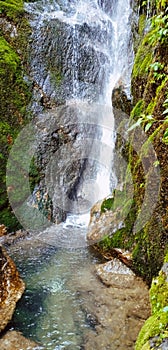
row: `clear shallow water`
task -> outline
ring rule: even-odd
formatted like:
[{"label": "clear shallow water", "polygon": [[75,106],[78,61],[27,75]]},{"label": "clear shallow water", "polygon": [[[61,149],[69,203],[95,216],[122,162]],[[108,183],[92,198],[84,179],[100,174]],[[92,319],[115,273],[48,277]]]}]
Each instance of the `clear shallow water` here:
[{"label": "clear shallow water", "polygon": [[33,339],[41,344],[45,350],[52,350],[65,349],[74,350],[78,349],[83,350],[133,350],[137,335],[144,321],[149,315],[149,308],[148,289],[140,279],[128,281],[130,277],[122,274],[115,273],[111,279],[112,283],[111,287],[107,288],[98,278],[95,271],[95,264],[100,263],[99,257],[95,256],[88,246],[70,249],[65,247],[60,248],[39,239],[31,237],[20,241],[13,246],[9,246],[9,252],[15,261],[22,277],[26,283],[26,291],[17,306],[11,326],[20,331],[27,337]]},{"label": "clear shallow water", "polygon": [[14,327],[22,331],[25,336],[30,337],[44,345],[47,350],[60,349],[81,349],[85,337],[89,329],[93,330],[93,324],[87,318],[87,310],[82,310],[83,298],[80,294],[81,290],[87,290],[90,285],[98,283],[92,270],[96,259],[89,252],[87,248],[73,249],[60,248],[58,249],[51,246],[43,245],[37,241],[33,243],[28,240],[24,246],[14,246],[11,251],[21,275],[26,283],[26,291],[16,310],[14,320]]}]

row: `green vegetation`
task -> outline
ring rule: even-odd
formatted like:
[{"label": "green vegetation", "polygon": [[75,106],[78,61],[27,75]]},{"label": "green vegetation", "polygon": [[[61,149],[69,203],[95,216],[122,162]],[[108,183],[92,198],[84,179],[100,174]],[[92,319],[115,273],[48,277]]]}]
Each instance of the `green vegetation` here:
[{"label": "green vegetation", "polygon": [[[165,271],[161,270],[158,277],[153,279],[152,284],[150,291],[150,298],[152,311],[152,315],[145,323],[141,330],[137,340],[135,350],[150,349],[149,344],[149,340],[155,336],[156,341],[156,345],[159,346],[164,338],[168,338],[168,281]],[[165,259],[165,264],[168,264],[168,253]]]},{"label": "green vegetation", "polygon": [[26,107],[30,99],[30,90],[24,79],[24,75],[23,60],[25,56],[25,45],[27,40],[26,38],[29,32],[29,28],[27,22],[24,17],[23,1],[19,0],[10,0],[6,1],[0,1],[0,14],[3,24],[3,18],[8,21],[12,21],[12,26],[15,26],[18,35],[14,38],[10,36],[10,32],[5,29],[2,24],[2,28],[0,38],[0,98],[1,102],[0,121],[0,130],[1,134],[0,145],[0,157],[1,161],[0,182],[0,223],[5,224],[8,228],[10,230],[17,228],[19,224],[11,211],[8,201],[8,198],[6,190],[6,164],[10,150],[15,139],[21,129],[26,122]]},{"label": "green vegetation", "polygon": [[134,64],[133,71],[132,76],[133,74],[133,79],[137,77],[147,77],[149,68],[153,58],[153,51],[152,46],[149,39],[151,35],[151,32],[147,34],[142,41],[141,45],[140,45],[136,55]]},{"label": "green vegetation", "polygon": [[15,23],[20,21],[21,16],[25,15],[24,14],[23,4],[23,0],[9,0],[3,1],[1,0],[0,3],[0,14],[5,15],[8,19],[16,21],[15,22]]},{"label": "green vegetation", "polygon": [[[147,32],[146,25],[145,10],[147,2],[143,4],[139,24],[139,36],[140,40],[138,49],[136,53],[132,75],[132,83],[133,107],[130,118],[130,125],[131,139],[125,144],[124,155],[130,168],[134,187],[133,201],[124,220],[124,227],[114,233],[109,237],[105,237],[99,244],[101,248],[106,250],[117,247],[128,249],[132,252],[133,260],[133,267],[137,274],[143,277],[150,286],[153,276],[157,275],[162,265],[167,247],[167,230],[168,226],[167,211],[167,176],[168,172],[167,159],[168,129],[168,77],[167,79],[168,65],[167,32],[167,10],[164,1],[154,1],[150,4],[152,7],[150,12],[155,15],[147,21],[151,23],[151,25]],[[155,192],[155,185],[156,181],[155,172],[160,171],[160,189],[155,207],[151,216],[142,229],[134,230],[135,221],[140,217],[145,194],[147,203],[147,211],[153,196],[147,190],[147,183],[150,182],[151,190]],[[138,134],[138,125],[145,133],[143,146],[137,152],[132,145]],[[144,173],[144,161],[147,165],[150,146],[151,144],[156,153],[156,158],[149,164]],[[114,211],[114,202],[110,209]]]}]

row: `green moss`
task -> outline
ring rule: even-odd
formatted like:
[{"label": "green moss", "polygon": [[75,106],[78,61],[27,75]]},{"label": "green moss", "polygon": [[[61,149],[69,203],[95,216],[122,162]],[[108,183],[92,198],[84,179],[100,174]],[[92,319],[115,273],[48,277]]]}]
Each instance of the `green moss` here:
[{"label": "green moss", "polygon": [[146,24],[146,16],[145,14],[141,14],[139,18],[138,26],[138,30],[140,38],[144,35],[144,32]]},{"label": "green moss", "polygon": [[[157,345],[158,347],[162,342],[163,338],[168,338],[168,282],[166,274],[162,269],[159,274],[158,277],[153,279],[150,291],[150,299],[152,312],[152,316],[146,321],[142,328],[140,332],[136,343],[135,350],[148,349],[149,345],[149,340],[154,337],[156,337]],[[168,262],[168,253],[167,253],[164,260],[166,265]]]},{"label": "green moss", "polygon": [[114,197],[108,197],[110,198],[106,198],[102,203],[101,208],[101,213],[108,211],[106,210],[111,210],[113,206],[114,201]]},{"label": "green moss", "polygon": [[29,178],[30,186],[31,191],[33,191],[36,185],[38,185],[40,180],[40,172],[38,166],[37,166],[35,158],[33,157],[30,164],[29,174]]},{"label": "green moss", "polygon": [[11,208],[9,207],[5,207],[7,208],[2,209],[0,213],[0,222],[4,224],[7,228],[7,229],[10,233],[12,230],[14,231],[21,228],[21,226],[14,214],[14,213],[11,212]]},{"label": "green moss", "polygon": [[141,112],[142,114],[144,104],[143,100],[139,100],[133,109],[132,108],[131,115],[131,119],[136,119],[134,120],[138,119],[139,116],[140,118]]},{"label": "green moss", "polygon": [[144,77],[148,75],[148,70],[153,59],[153,48],[151,44],[150,45],[150,40],[151,32],[149,32],[142,41],[142,42],[140,45],[135,58],[132,76],[133,80],[134,79],[138,77]]},{"label": "green moss", "polygon": [[110,236],[104,236],[102,240],[98,243],[98,246],[104,251],[109,251],[110,249],[118,247],[119,248],[123,248],[125,247],[124,243],[124,239],[123,238],[125,234],[125,228],[124,228],[116,231],[114,235]]},{"label": "green moss", "polygon": [[168,281],[166,280],[166,276],[164,272],[162,271],[160,271],[159,275],[157,278],[153,279],[152,284],[150,291],[150,297],[152,308],[152,313],[158,312],[159,310],[164,308],[164,307],[168,306]]},{"label": "green moss", "polygon": [[147,346],[148,343],[147,343],[150,338],[161,335],[161,340],[165,333],[165,337],[166,335],[166,331],[168,324],[168,311],[165,311],[161,310],[150,317],[145,323],[140,332],[136,343],[135,350],[142,350],[143,348],[143,346]]},{"label": "green moss", "polygon": [[[20,130],[27,121],[26,112],[26,107],[30,99],[31,95],[29,87],[24,80],[23,63],[21,59],[25,56],[26,50],[22,49],[26,43],[27,29],[25,25],[24,17],[18,18],[18,10],[20,12],[23,5],[23,1],[14,1],[0,1],[0,9],[2,14],[8,17],[8,20],[12,20],[16,25],[19,19],[18,30],[18,34],[15,39],[11,39],[10,35],[0,36],[0,98],[1,102],[0,119],[0,131],[1,135],[0,144],[0,158],[1,162],[0,179],[1,186],[0,189],[0,223],[3,223],[11,230],[15,229],[17,225],[17,221],[12,213],[8,202],[8,198],[6,190],[6,164],[11,147]],[[20,57],[16,51],[16,47],[19,47]],[[25,40],[22,40],[23,36]],[[22,51],[24,52],[22,56]]]},{"label": "green moss", "polygon": [[156,1],[157,7],[157,8],[160,12],[160,10],[164,10],[166,8],[167,4],[167,0],[158,0]]},{"label": "green moss", "polygon": [[[166,263],[168,263],[168,251],[165,256],[164,261]],[[167,246],[167,248],[168,248],[168,247]]]},{"label": "green moss", "polygon": [[21,19],[20,18],[24,13],[23,5],[23,1],[21,0],[9,0],[5,1],[0,1],[0,13],[4,15],[8,18],[14,20],[16,22],[17,22]]},{"label": "green moss", "polygon": [[19,57],[18,56],[12,49],[5,39],[1,36],[0,39],[0,75],[2,79],[4,74],[5,76],[6,70],[7,69],[9,69],[10,73],[10,78],[16,72],[19,61]]},{"label": "green moss", "polygon": [[153,113],[154,107],[155,109],[156,102],[156,98],[153,98],[149,104],[148,105],[146,111],[146,115],[152,115]]},{"label": "green moss", "polygon": [[144,344],[141,350],[151,350],[151,348],[149,342],[146,342],[148,343]]}]

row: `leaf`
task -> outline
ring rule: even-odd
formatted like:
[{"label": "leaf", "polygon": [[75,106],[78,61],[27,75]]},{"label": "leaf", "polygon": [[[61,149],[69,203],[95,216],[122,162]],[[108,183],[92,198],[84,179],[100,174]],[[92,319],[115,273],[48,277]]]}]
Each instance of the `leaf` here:
[{"label": "leaf", "polygon": [[165,144],[168,144],[168,128],[167,128],[164,134],[162,139]]},{"label": "leaf", "polygon": [[153,116],[151,115],[147,115],[146,118],[148,120],[154,120]]},{"label": "leaf", "polygon": [[168,136],[168,130],[167,128],[164,134],[164,138],[167,138]]},{"label": "leaf", "polygon": [[152,126],[153,122],[150,122],[146,124],[145,128],[145,132],[147,132],[150,128]]},{"label": "leaf", "polygon": [[154,167],[156,167],[160,165],[160,164],[159,160],[157,160],[153,163]]},{"label": "leaf", "polygon": [[163,308],[163,312],[168,312],[168,306],[166,306]]},{"label": "leaf", "polygon": [[132,131],[134,129],[138,126],[140,126],[143,121],[143,118],[139,118],[136,123],[133,124],[128,130],[128,131]]},{"label": "leaf", "polygon": [[163,115],[168,113],[168,108],[165,110],[164,111],[162,114]]},{"label": "leaf", "polygon": [[163,106],[167,104],[168,104],[168,98],[163,102]]}]

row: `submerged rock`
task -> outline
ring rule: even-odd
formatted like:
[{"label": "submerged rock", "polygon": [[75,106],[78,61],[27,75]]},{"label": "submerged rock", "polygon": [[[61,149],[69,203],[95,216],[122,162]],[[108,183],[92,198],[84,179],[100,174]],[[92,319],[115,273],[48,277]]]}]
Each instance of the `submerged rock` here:
[{"label": "submerged rock", "polygon": [[129,268],[117,259],[116,258],[112,260],[107,262],[107,263],[96,266],[96,271],[97,275],[104,284],[108,286],[118,287],[122,287],[124,284],[124,288],[132,288],[134,281],[138,279],[137,278],[130,268]]},{"label": "submerged rock", "polygon": [[[24,283],[20,277],[15,265],[11,258],[9,257],[4,248],[0,247],[0,283],[1,287],[0,292],[0,331],[2,331],[6,326],[11,319],[14,311],[15,309],[16,303],[21,297],[23,293],[25,288],[25,284]],[[0,347],[1,349],[2,350],[2,347]]]},{"label": "submerged rock", "polygon": [[8,331],[0,340],[0,349],[3,350],[36,350],[45,349],[36,343],[33,341],[29,339],[26,339],[20,332],[12,331]]},{"label": "submerged rock", "polygon": [[95,328],[89,331],[85,339],[84,350],[103,349],[115,349],[119,350],[128,349],[133,349],[137,335],[144,322],[149,315],[150,311],[148,288],[144,282],[139,278],[126,266],[116,259],[114,259],[104,264],[98,264],[95,269],[99,280],[104,283],[100,284],[99,289],[90,285],[89,290],[89,296],[90,305],[86,304],[86,300],[82,305],[82,308],[90,311],[90,312],[96,321]]}]

